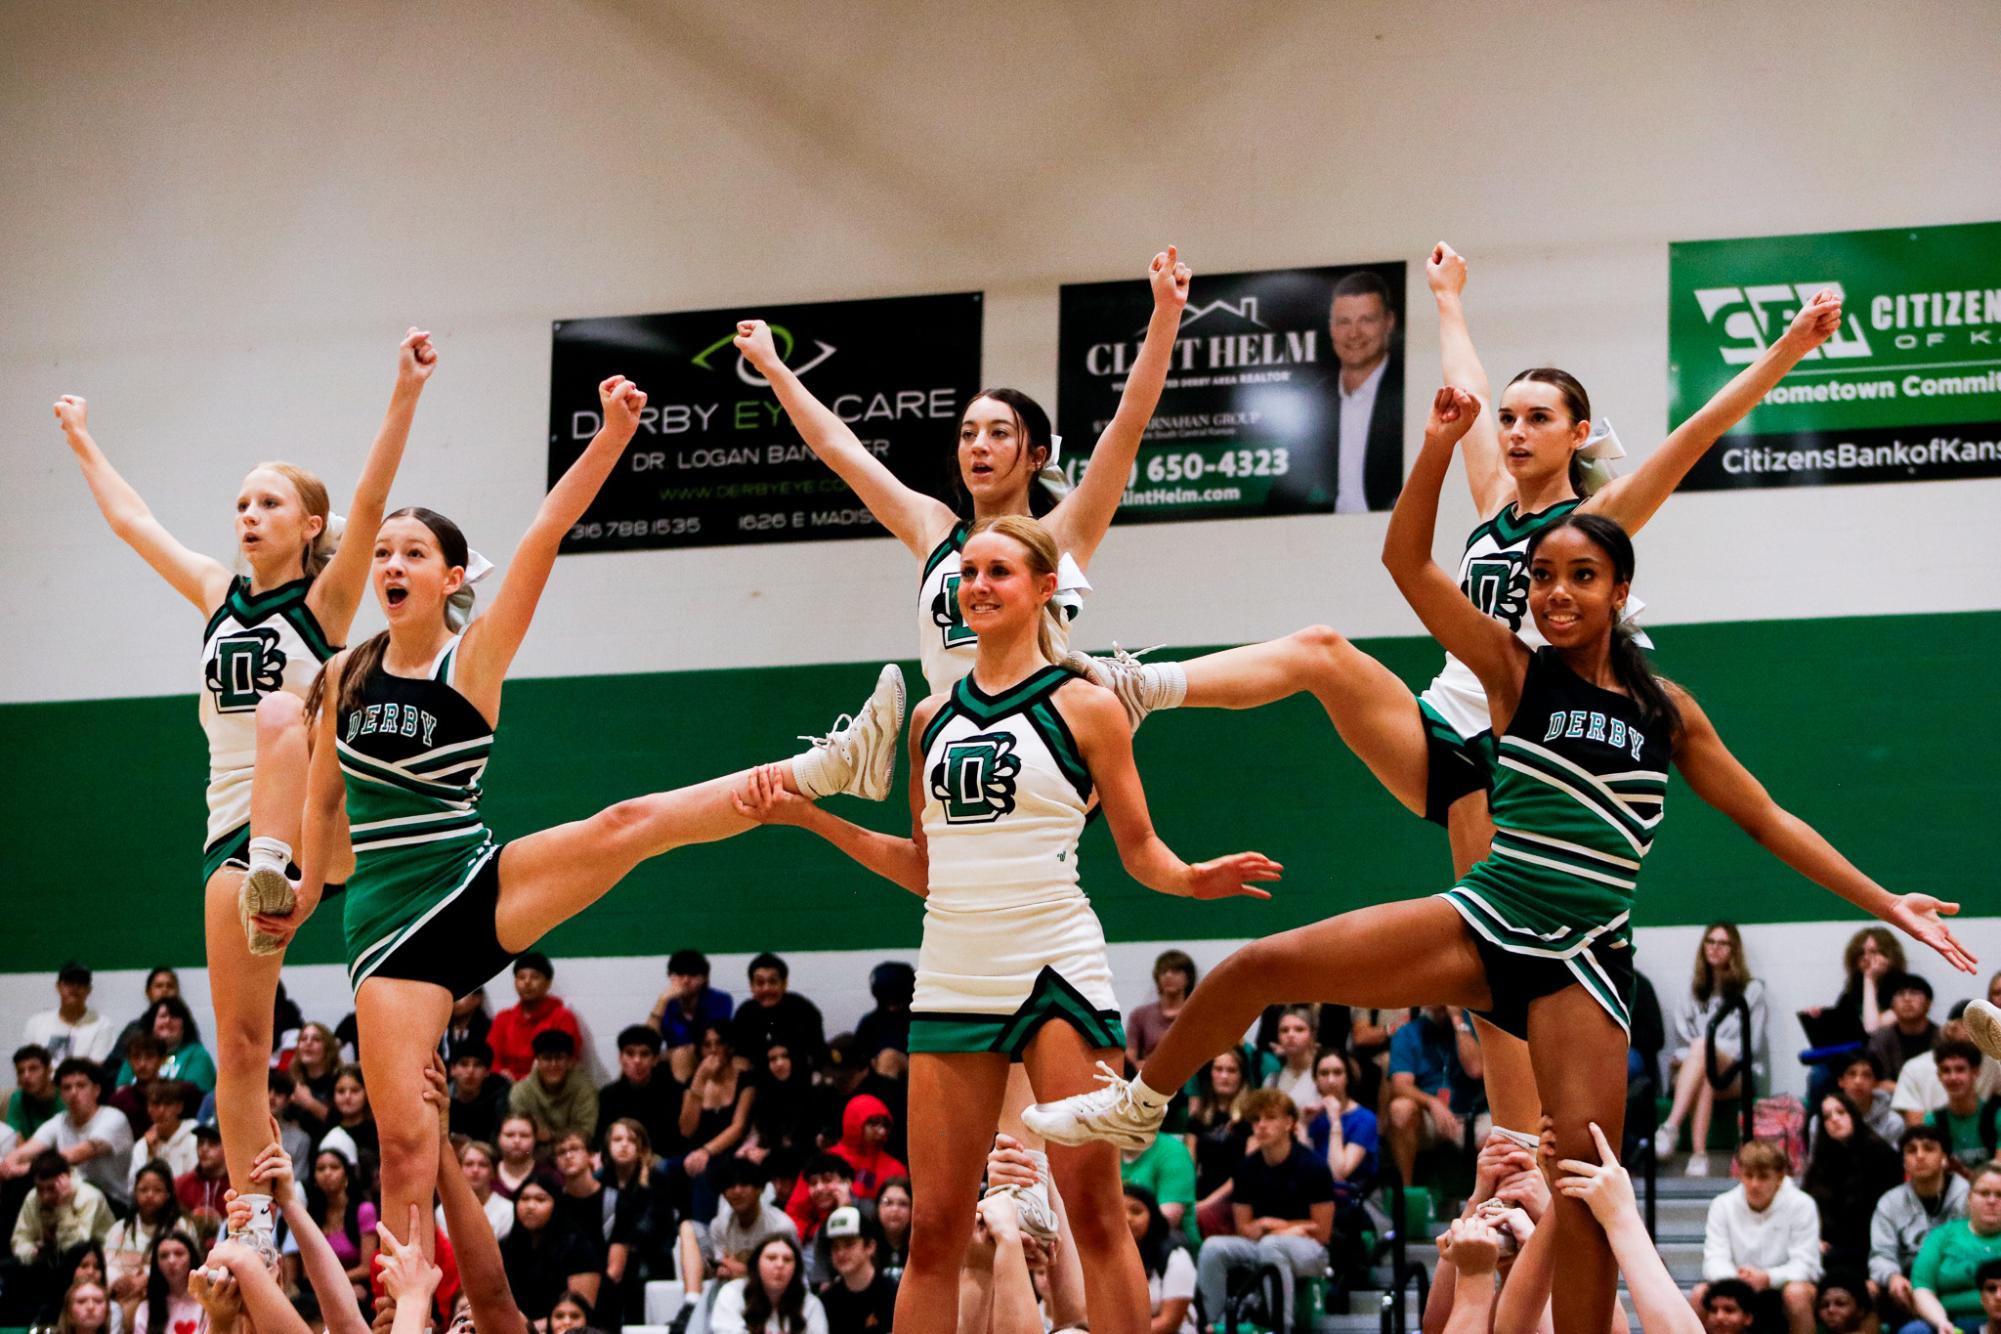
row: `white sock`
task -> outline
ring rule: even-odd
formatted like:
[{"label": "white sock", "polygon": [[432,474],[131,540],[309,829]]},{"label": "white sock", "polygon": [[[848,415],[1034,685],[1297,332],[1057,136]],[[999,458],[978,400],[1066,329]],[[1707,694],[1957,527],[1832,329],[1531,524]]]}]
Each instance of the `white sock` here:
[{"label": "white sock", "polygon": [[1150,1110],[1165,1107],[1172,1099],[1172,1095],[1158,1092],[1147,1085],[1143,1078],[1137,1076],[1131,1081],[1130,1088],[1133,1098],[1141,1106]]},{"label": "white sock", "polygon": [[1504,1128],[1497,1124],[1492,1127],[1492,1133],[1499,1134],[1533,1154],[1540,1148],[1540,1135]]},{"label": "white sock", "polygon": [[811,800],[816,800],[843,792],[851,775],[849,762],[833,747],[814,746],[792,759],[792,773],[801,795]]},{"label": "white sock", "polygon": [[1146,664],[1142,669],[1143,676],[1152,687],[1149,693],[1153,696],[1152,711],[1181,707],[1185,699],[1188,685],[1185,671],[1181,663],[1174,661],[1159,661]]},{"label": "white sock", "polygon": [[253,869],[273,869],[282,874],[293,857],[293,850],[289,844],[279,839],[261,836],[252,838],[249,842],[248,868]]},{"label": "white sock", "polygon": [[274,1205],[272,1197],[267,1194],[245,1194],[238,1196],[239,1200],[250,1206],[251,1216],[247,1231],[251,1233],[271,1233],[274,1228]]}]

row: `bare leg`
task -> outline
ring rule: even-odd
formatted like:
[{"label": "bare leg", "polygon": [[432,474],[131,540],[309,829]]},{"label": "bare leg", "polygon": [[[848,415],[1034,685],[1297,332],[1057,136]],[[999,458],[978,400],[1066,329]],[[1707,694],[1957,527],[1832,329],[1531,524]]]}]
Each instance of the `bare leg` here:
[{"label": "bare leg", "polygon": [[[1537,1084],[1545,1091],[1554,1122],[1558,1157],[1595,1161],[1596,1148],[1588,1127],[1595,1121],[1613,1146],[1621,1144],[1625,1106],[1626,1033],[1580,984],[1532,1001],[1528,1021]],[[1605,1334],[1618,1279],[1616,1264],[1603,1232],[1583,1202],[1561,1195],[1551,1203],[1562,1255],[1562,1280],[1555,1285],[1552,1304],[1555,1334]]]},{"label": "bare leg", "polygon": [[[433,983],[373,976],[365,981],[355,997],[364,1076],[379,1133],[381,1161],[381,1218],[393,1233],[404,1233],[413,1204],[429,1218],[436,1187],[438,1156],[438,1125],[435,1113],[424,1103],[425,1073],[448,1025],[453,998],[444,988]],[[420,1233],[427,1256],[432,1252],[433,1230],[425,1227]]]},{"label": "bare leg", "polygon": [[[1527,1043],[1474,1016],[1474,1024],[1481,1048],[1484,1086],[1494,1126],[1533,1134],[1539,1125],[1542,1111]],[[1488,856],[1494,834],[1486,792],[1474,792],[1459,799],[1448,810],[1448,823],[1455,877],[1463,877],[1470,868]]]},{"label": "bare leg", "polygon": [[[1125,1217],[1117,1150],[1107,1143],[1071,1147],[1051,1144],[1048,1149],[1051,1173],[1064,1201],[1075,1245],[1083,1266],[1089,1328],[1096,1334],[1145,1334],[1150,1327],[1146,1275]],[[1091,1050],[1077,1030],[1059,1021],[1045,1025],[1031,1041],[1023,1060],[1038,1100],[1051,1101],[1093,1090],[1095,1062],[1101,1059],[1116,1070],[1124,1054],[1117,1049]]]},{"label": "bare leg", "polygon": [[1313,626],[1282,639],[1227,650],[1181,663],[1188,684],[1184,706],[1241,709],[1263,706],[1303,690],[1315,694],[1348,747],[1399,801],[1419,815],[1425,810],[1428,757],[1423,722],[1413,694],[1396,675],[1327,626]]},{"label": "bare leg", "polygon": [[[1706,1038],[1696,1040],[1673,1073],[1673,1099],[1665,1124],[1682,1125],[1695,1107],[1706,1083]],[[1697,1140],[1694,1147],[1700,1152],[1704,1141]]]},{"label": "bare leg", "polygon": [[1407,1183],[1414,1179],[1415,1163],[1420,1148],[1425,1110],[1414,1098],[1392,1095],[1387,1108],[1387,1136],[1391,1157],[1402,1180]]},{"label": "bare leg", "polygon": [[680,1278],[686,1293],[686,1300],[691,1303],[699,1301],[706,1278],[706,1267],[693,1221],[684,1221],[678,1231],[677,1254]]},{"label": "bare leg", "polygon": [[956,1320],[960,1270],[971,1236],[972,1220],[985,1158],[1005,1093],[1008,1061],[998,1054],[917,1054],[911,1060],[909,1103],[914,1115],[908,1139],[913,1201],[913,1216],[907,1263],[898,1293],[894,1325],[908,1334],[952,1334]]},{"label": "bare leg", "polygon": [[[746,776],[742,772],[688,787],[622,801],[589,817],[510,841],[501,852],[500,887],[495,926],[501,945],[511,951],[526,950],[553,928],[590,906],[618,883],[637,863],[679,847],[728,839],[758,826],[737,812],[731,798]],[[789,764],[780,766],[788,790],[797,791]]]},{"label": "bare leg", "polygon": [[1419,1004],[1451,1004],[1483,1010],[1492,1004],[1483,966],[1463,919],[1443,898],[1427,898],[1376,905],[1249,943],[1224,960],[1192,995],[1141,1072],[1148,1087],[1157,1091],[1178,1091],[1206,1060],[1234,1043],[1268,1004],[1314,1000],[1379,1008],[1398,1008]]},{"label": "bare leg", "polygon": [[[997,1130],[1013,1137],[1029,1150],[1040,1151],[1046,1147],[1042,1138],[1026,1127],[1021,1120],[1021,1111],[1038,1101],[1025,1064],[1010,1064],[1006,1091]],[[1119,1068],[1118,1062],[1113,1061],[1114,1068]]]},{"label": "bare leg", "polygon": [[206,883],[204,919],[208,965],[215,1015],[216,1113],[231,1182],[240,1193],[264,1193],[264,1188],[251,1180],[250,1168],[269,1139],[268,1075],[272,1048],[273,1006],[283,955],[252,956],[238,912],[238,891],[243,871],[222,867]]},{"label": "bare leg", "polygon": [[1714,1109],[1715,1091],[1707,1078],[1706,1063],[1698,1064],[1696,1077],[1697,1089],[1690,1122],[1692,1153],[1701,1154],[1706,1152]]},{"label": "bare leg", "polygon": [[256,765],[252,785],[251,828],[253,835],[280,839],[296,850],[300,842],[309,771],[309,739],[302,700],[288,692],[268,694],[256,707]]}]

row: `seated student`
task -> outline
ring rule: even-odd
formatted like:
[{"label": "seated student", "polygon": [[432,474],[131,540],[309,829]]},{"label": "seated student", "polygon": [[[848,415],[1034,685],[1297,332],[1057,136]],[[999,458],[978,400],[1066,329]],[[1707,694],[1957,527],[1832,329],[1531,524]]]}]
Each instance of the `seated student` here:
[{"label": "seated student", "polygon": [[533,1039],[533,1072],[510,1089],[508,1106],[511,1113],[529,1116],[535,1123],[537,1144],[548,1149],[563,1134],[575,1132],[588,1137],[595,1134],[598,1110],[596,1088],[576,1068],[577,1039],[567,1031],[551,1027],[537,1033]]},{"label": "seated student", "polygon": [[157,1160],[165,1163],[174,1177],[193,1171],[198,1164],[193,1122],[183,1118],[185,1086],[174,1080],[156,1080],[147,1091],[146,1105],[151,1119],[148,1129],[132,1148],[126,1198],[130,1198],[130,1182],[144,1166]]},{"label": "seated student", "polygon": [[[1928,1051],[1909,1060],[1897,1077],[1891,1107],[1900,1114],[1908,1125],[1920,1124],[1933,1112],[1946,1105],[1947,1095],[1937,1073],[1935,1051]],[[1975,1094],[1983,1101],[2001,1092],[2001,1061],[1983,1056],[1975,1080]],[[1939,1043],[1970,1042],[1970,1034],[1963,1017],[1967,1002],[1963,1000],[1953,1007],[1946,1022],[1939,1027]]]},{"label": "seated student", "polygon": [[101,1071],[90,1061],[72,1056],[58,1065],[56,1075],[65,1110],[46,1121],[13,1150],[7,1160],[14,1176],[27,1171],[42,1151],[54,1150],[118,1208],[128,1206],[133,1142],[129,1121],[120,1111],[100,1105]]},{"label": "seated student", "polygon": [[1126,1017],[1125,1027],[1128,1037],[1127,1057],[1136,1065],[1144,1063],[1161,1040],[1191,993],[1199,974],[1193,959],[1183,950],[1169,949],[1158,955],[1153,965],[1152,978],[1156,991],[1156,998],[1133,1009]]},{"label": "seated student", "polygon": [[[216,1083],[216,1068],[212,1058],[200,1041],[200,1035],[192,1011],[182,998],[177,995],[164,997],[151,1006],[152,1030],[162,1043],[165,1053],[159,1072],[160,1077],[177,1079],[194,1086],[204,1094],[213,1091]],[[130,1083],[136,1074],[128,1068],[120,1072],[117,1083]]]},{"label": "seated student", "polygon": [[1692,1300],[1700,1307],[1709,1284],[1732,1278],[1741,1279],[1767,1295],[1759,1299],[1762,1306],[1771,1304],[1776,1294],[1791,1334],[1813,1334],[1815,1285],[1822,1274],[1820,1220],[1814,1200],[1787,1177],[1784,1151],[1770,1144],[1755,1140],[1740,1146],[1735,1157],[1741,1184],[1711,1201],[1705,1232],[1701,1282],[1693,1291]]},{"label": "seated student", "polygon": [[[495,1189],[495,1174],[498,1158],[497,1151],[490,1143],[469,1139],[457,1150],[456,1157],[463,1177],[480,1207],[496,1241],[504,1239],[513,1226],[514,1211],[511,1199],[503,1196]],[[442,1202],[437,1211],[437,1225],[450,1235]]]},{"label": "seated student", "polygon": [[880,1187],[876,1200],[877,1224],[880,1236],[877,1254],[878,1266],[894,1280],[899,1281],[908,1259],[913,1197],[909,1178],[891,1178]]},{"label": "seated student", "polygon": [[1254,1150],[1233,1172],[1232,1205],[1236,1235],[1206,1240],[1198,1259],[1199,1283],[1205,1312],[1222,1311],[1231,1272],[1272,1263],[1279,1271],[1283,1306],[1282,1330],[1292,1327],[1295,1279],[1322,1275],[1326,1271],[1335,1207],[1334,1181],[1326,1164],[1296,1139],[1297,1113],[1290,1099],[1276,1089],[1260,1089],[1250,1094],[1245,1103],[1245,1119],[1251,1123]]},{"label": "seated student", "polygon": [[5,1122],[22,1138],[29,1136],[61,1110],[61,1103],[55,1085],[52,1062],[48,1049],[29,1043],[16,1050],[12,1057],[16,1078],[16,1087],[6,1103]]},{"label": "seated student", "polygon": [[1351,1062],[1345,1053],[1328,1050],[1317,1057],[1314,1068],[1316,1104],[1301,1132],[1315,1154],[1328,1164],[1336,1182],[1337,1197],[1359,1204],[1375,1183],[1379,1142],[1376,1114],[1351,1098]]},{"label": "seated student", "polygon": [[1817,1287],[1815,1313],[1821,1334],[1880,1334],[1881,1326],[1866,1279],[1846,1272],[1830,1274],[1822,1279]]},{"label": "seated student", "polygon": [[846,1159],[831,1153],[821,1153],[807,1162],[786,1205],[786,1212],[795,1225],[797,1236],[806,1253],[808,1269],[807,1281],[814,1285],[828,1277],[821,1269],[817,1240],[826,1220],[838,1209],[855,1203],[852,1188],[855,1169]]},{"label": "seated student", "polygon": [[1303,1108],[1313,1102],[1313,1069],[1316,1052],[1311,1011],[1307,1006],[1294,1006],[1284,1010],[1277,1021],[1273,1054],[1279,1063],[1261,1082],[1261,1087],[1279,1090],[1292,1099],[1296,1108]]},{"label": "seated student", "polygon": [[[863,1094],[873,1096],[889,1108],[892,1119],[891,1136],[883,1147],[892,1157],[906,1161],[907,1085],[903,1079],[889,1077],[876,1070],[852,1033],[842,1033],[826,1044],[824,1059],[824,1083],[816,1089],[816,1118],[819,1144],[833,1144],[841,1139],[846,1105],[853,1097]],[[769,1051],[770,1046],[785,1045],[793,1065],[811,1075],[814,1068],[791,1044],[772,1041],[762,1050]]]},{"label": "seated student", "polygon": [[868,987],[877,1007],[863,1015],[854,1030],[858,1053],[875,1068],[892,1077],[901,1078],[907,1071],[911,1003],[914,997],[915,969],[908,963],[891,959],[878,964],[871,971]]},{"label": "seated student", "polygon": [[711,1222],[685,1221],[680,1225],[679,1270],[690,1307],[699,1300],[707,1277],[712,1274],[727,1280],[746,1276],[749,1258],[770,1236],[782,1234],[797,1237],[797,1226],[787,1214],[762,1199],[765,1175],[762,1165],[743,1158],[731,1158],[718,1169],[723,1204]]},{"label": "seated student", "polygon": [[601,1146],[610,1127],[620,1119],[634,1120],[644,1127],[651,1144],[671,1144],[677,1136],[682,1090],[669,1075],[659,1069],[662,1036],[657,1031],[644,1025],[631,1025],[618,1034],[620,1077],[602,1087],[598,1093],[598,1110],[594,1142]]},{"label": "seated student", "polygon": [[749,964],[750,998],[733,1014],[730,1025],[731,1045],[736,1053],[755,1063],[773,1043],[784,1043],[792,1052],[795,1060],[816,1071],[824,1065],[827,1048],[821,1012],[808,998],[789,991],[789,967],[780,956],[767,952],[755,956]]},{"label": "seated student", "polygon": [[293,1118],[293,1099],[296,1092],[296,1082],[286,1071],[273,1069],[268,1076],[267,1097],[270,1114],[279,1126],[279,1144],[289,1158],[295,1161],[303,1161],[310,1156],[312,1145],[311,1134]]},{"label": "seated student", "polygon": [[1819,1133],[1815,1135],[1801,1186],[1815,1201],[1819,1212],[1824,1267],[1830,1272],[1858,1270],[1866,1267],[1870,1246],[1870,1223],[1881,1196],[1903,1183],[1902,1155],[1862,1123],[1855,1104],[1837,1089],[1821,1099]]},{"label": "seated student", "polygon": [[1172,1229],[1180,1232],[1191,1219],[1196,1201],[1196,1171],[1194,1161],[1181,1137],[1162,1133],[1144,1150],[1120,1150],[1120,1175],[1123,1186],[1144,1188]]},{"label": "seated student", "polygon": [[226,1164],[219,1130],[213,1125],[196,1124],[195,1133],[197,1160],[195,1170],[175,1178],[175,1195],[183,1210],[199,1225],[211,1225],[223,1218],[224,1196],[229,1187]]},{"label": "seated student", "polygon": [[1386,1123],[1382,1129],[1393,1161],[1403,1181],[1411,1182],[1418,1153],[1435,1143],[1457,1144],[1465,1134],[1460,1112],[1471,1108],[1478,1093],[1478,1045],[1468,1021],[1452,1007],[1429,1006],[1395,1032],[1390,1043],[1389,1083]]},{"label": "seated student", "polygon": [[735,1061],[728,1029],[712,1025],[700,1037],[701,1059],[683,1095],[678,1124],[680,1142],[685,1151],[679,1163],[680,1178],[675,1185],[677,1192],[685,1185],[690,1215],[700,1218],[713,1210],[718,1195],[712,1174],[717,1163],[733,1155],[747,1135],[755,1102],[755,1088],[752,1076]]},{"label": "seated student", "polygon": [[827,1151],[846,1160],[855,1169],[851,1191],[855,1200],[873,1200],[882,1182],[897,1177],[907,1177],[908,1171],[904,1164],[888,1154],[884,1147],[892,1132],[894,1121],[888,1106],[870,1095],[862,1094],[852,1098],[844,1110],[842,1138]]},{"label": "seated student", "polygon": [[556,1197],[544,1179],[535,1176],[523,1183],[515,1198],[516,1223],[499,1245],[508,1283],[523,1315],[533,1321],[543,1321],[564,1291],[574,1291],[595,1302],[601,1282],[601,1270],[588,1244],[556,1218]]},{"label": "seated student", "polygon": [[[612,1193],[615,1213],[613,1239],[627,1246],[628,1258],[620,1277],[627,1311],[639,1307],[644,1284],[650,1277],[671,1272],[669,1256],[673,1246],[675,1215],[671,1204],[655,1186],[654,1165],[657,1159],[644,1126],[630,1118],[621,1118],[606,1129],[597,1179]],[[601,1300],[617,1311],[609,1292]]]},{"label": "seated student", "polygon": [[133,1181],[134,1213],[115,1224],[103,1240],[109,1290],[114,1300],[128,1304],[143,1296],[147,1252],[155,1240],[174,1231],[192,1231],[174,1195],[174,1178],[160,1162],[143,1163]]},{"label": "seated student", "polygon": [[745,1277],[729,1281],[719,1288],[710,1317],[711,1334],[828,1334],[827,1315],[817,1296],[809,1289],[797,1241],[786,1234],[779,1234],[764,1239],[750,1259],[750,1271]]},{"label": "seated student", "polygon": [[1196,1163],[1197,1219],[1200,1237],[1228,1234],[1233,1224],[1230,1203],[1233,1172],[1248,1151],[1251,1125],[1243,1116],[1243,1107],[1251,1091],[1247,1077],[1248,1059],[1240,1048],[1231,1047],[1217,1054],[1197,1076],[1198,1093],[1192,1101],[1185,1141]]},{"label": "seated student", "polygon": [[1172,1226],[1149,1190],[1129,1183],[1124,1189],[1127,1220],[1147,1274],[1152,1329],[1160,1334],[1197,1334],[1192,1303],[1197,1290],[1197,1269],[1188,1249],[1175,1243],[1175,1234],[1180,1230]]},{"label": "seated student", "polygon": [[33,1014],[24,1024],[24,1042],[45,1048],[56,1063],[75,1056],[99,1065],[112,1055],[117,1026],[87,1006],[92,989],[92,970],[73,960],[65,963],[58,972],[55,987],[59,1002],[58,1007]]},{"label": "seated student", "polygon": [[135,1139],[145,1133],[152,1123],[147,1104],[147,1092],[157,1080],[165,1055],[165,1048],[149,1030],[133,1034],[123,1049],[124,1069],[132,1074],[131,1082],[115,1086],[104,1102],[127,1115]]},{"label": "seated student", "polygon": [[63,1251],[85,1242],[101,1242],[116,1221],[104,1194],[89,1182],[78,1178],[67,1159],[51,1148],[37,1153],[29,1173],[33,1186],[11,1231],[12,1254],[23,1265],[44,1265],[52,1268]]},{"label": "seated student", "polygon": [[2001,1334],[2001,1260],[1991,1260],[1982,1264],[1975,1276],[1980,1294],[1984,1323],[1981,1328],[1981,1334]]},{"label": "seated student", "polygon": [[660,1033],[673,1081],[684,1085],[692,1075],[699,1056],[698,1043],[701,1031],[712,1023],[726,1023],[732,1018],[733,1002],[730,994],[710,986],[711,964],[700,950],[685,948],[675,950],[667,962],[668,984],[656,1001],[646,1024]]},{"label": "seated student", "polygon": [[892,1328],[898,1284],[877,1268],[877,1237],[873,1221],[864,1219],[858,1209],[850,1207],[834,1211],[823,1230],[832,1277],[818,1287],[817,1294],[825,1311],[829,1334],[867,1334],[871,1331],[888,1331]]},{"label": "seated student", "polygon": [[1914,1316],[1910,1271],[1928,1233],[1940,1223],[1966,1217],[1968,1189],[1965,1179],[1947,1170],[1948,1144],[1943,1133],[1928,1124],[1907,1128],[1900,1141],[1905,1183],[1883,1194],[1872,1216],[1868,1272],[1885,1302],[1885,1316],[1895,1324]]},{"label": "seated student", "polygon": [[1926,1122],[1946,1134],[1956,1171],[1964,1175],[1996,1156],[1996,1113],[2001,1111],[2001,1099],[1980,1099],[1975,1087],[1982,1054],[1970,1041],[1941,1042],[1932,1052],[1938,1080],[1946,1095],[1945,1104],[1931,1113]]},{"label": "seated student", "polygon": [[494,1192],[511,1203],[521,1186],[531,1177],[548,1174],[536,1156],[536,1123],[532,1117],[510,1112],[502,1119],[496,1143],[500,1157],[495,1165]]},{"label": "seated student", "polygon": [[492,1071],[492,1050],[483,1039],[467,1038],[453,1048],[449,1067],[452,1084],[450,1112],[450,1130],[452,1134],[490,1143],[497,1134],[501,1118],[509,1110],[511,1085],[507,1078]]},{"label": "seated student", "polygon": [[534,1037],[551,1030],[565,1032],[572,1040],[572,1055],[581,1044],[581,1029],[575,1016],[561,999],[550,994],[554,971],[547,955],[533,949],[516,958],[512,971],[518,1003],[499,1012],[494,1018],[486,1039],[494,1054],[494,1069],[518,1084],[527,1080],[535,1065]]},{"label": "seated student", "polygon": [[[367,1198],[352,1163],[341,1152],[323,1146],[311,1159],[310,1173],[304,1185],[303,1204],[306,1216],[340,1265],[358,1301],[368,1301],[370,1278],[379,1243],[377,1206]],[[301,1255],[301,1229],[288,1233],[282,1248],[287,1257]]]},{"label": "seated student", "polygon": [[1890,1008],[1894,1022],[1877,1028],[1869,1037],[1867,1047],[1883,1067],[1885,1080],[1893,1084],[1907,1061],[1932,1049],[1939,1037],[1939,1027],[1931,1021],[1929,1013],[1933,998],[1932,985],[1922,976],[1906,972],[1890,981]]},{"label": "seated student", "polygon": [[[751,1109],[751,1139],[738,1152],[762,1161],[774,1152],[806,1153],[818,1149],[818,1092],[806,1067],[793,1060],[789,1047],[776,1043],[767,1050],[762,1070],[753,1069],[752,1085],[754,1093]],[[892,1136],[895,1124],[893,1111],[890,1124]]]},{"label": "seated student", "polygon": [[191,1274],[199,1254],[193,1239],[184,1233],[170,1233],[154,1242],[150,1258],[146,1297],[136,1306],[130,1328],[133,1334],[171,1334],[207,1328],[201,1304],[189,1291]]},{"label": "seated student", "polygon": [[373,1180],[380,1161],[380,1137],[366,1089],[363,1072],[358,1065],[348,1064],[340,1067],[333,1084],[331,1103],[334,1118],[316,1146],[320,1149],[332,1149],[344,1155],[357,1169],[362,1179]]},{"label": "seated student", "polygon": [[1982,1266],[2001,1257],[2001,1163],[1990,1163],[1975,1171],[1970,1182],[1967,1218],[1940,1223],[1927,1237],[1912,1267],[1913,1307],[1918,1320],[1943,1334],[1957,1325],[1962,1330],[1978,1329],[1984,1322],[1981,1291],[1976,1276]]},{"label": "seated student", "polygon": [[1865,1050],[1854,1053],[1836,1073],[1835,1087],[1848,1096],[1864,1114],[1861,1122],[1891,1146],[1900,1143],[1906,1123],[1891,1106],[1892,1091],[1883,1078],[1881,1063],[1872,1053]]}]

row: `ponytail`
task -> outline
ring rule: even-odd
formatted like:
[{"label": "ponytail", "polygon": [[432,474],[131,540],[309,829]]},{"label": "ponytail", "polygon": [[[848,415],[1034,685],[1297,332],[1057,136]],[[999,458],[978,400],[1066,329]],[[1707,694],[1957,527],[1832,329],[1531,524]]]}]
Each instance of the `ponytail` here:
[{"label": "ponytail", "polygon": [[[1669,736],[1679,735],[1682,724],[1681,713],[1667,687],[1667,682],[1653,670],[1652,664],[1637,642],[1633,629],[1617,620],[1611,629],[1610,664],[1615,677],[1633,700],[1644,718],[1655,728],[1664,728]],[[1617,522],[1601,515],[1574,510],[1539,530],[1529,541],[1524,561],[1532,565],[1537,549],[1550,534],[1568,527],[1580,531],[1604,552],[1612,564],[1612,577],[1616,583],[1630,583],[1636,566],[1631,538]]]}]

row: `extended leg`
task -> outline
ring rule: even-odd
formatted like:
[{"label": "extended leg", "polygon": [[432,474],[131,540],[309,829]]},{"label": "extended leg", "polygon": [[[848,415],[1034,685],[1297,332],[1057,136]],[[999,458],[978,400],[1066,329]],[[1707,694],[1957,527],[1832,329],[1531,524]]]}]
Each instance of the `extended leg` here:
[{"label": "extended leg", "polygon": [[216,1112],[231,1183],[240,1194],[262,1194],[265,1188],[252,1181],[249,1173],[257,1155],[269,1141],[268,1078],[272,1046],[273,1006],[283,955],[251,955],[238,911],[238,891],[243,871],[226,867],[218,870],[206,885],[204,918],[209,974],[215,1016]]}]

